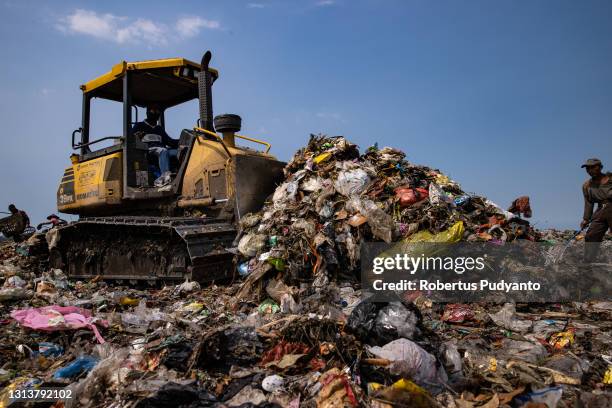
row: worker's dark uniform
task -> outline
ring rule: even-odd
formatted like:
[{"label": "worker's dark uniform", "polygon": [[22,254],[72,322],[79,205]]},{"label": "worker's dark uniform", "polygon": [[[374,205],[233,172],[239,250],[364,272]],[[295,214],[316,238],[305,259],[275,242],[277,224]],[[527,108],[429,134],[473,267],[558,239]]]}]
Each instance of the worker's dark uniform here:
[{"label": "worker's dark uniform", "polygon": [[149,142],[148,145],[150,147],[163,147],[173,149],[178,149],[178,140],[171,138],[166,132],[163,127],[158,124],[152,126],[146,121],[136,123],[132,129],[132,134],[136,134],[142,132],[143,136],[147,134],[155,134],[161,136],[162,139],[161,143],[153,142]]},{"label": "worker's dark uniform", "polygon": [[29,217],[25,211],[21,210],[19,210],[19,214],[20,214],[23,220],[24,224],[26,227],[26,228],[30,226],[30,221]]},{"label": "worker's dark uniform", "polygon": [[[585,236],[585,242],[597,243],[602,241],[606,233],[612,226],[612,173],[607,173],[608,181],[604,184],[595,183],[592,179],[587,180],[582,187],[584,199],[584,210],[583,219],[590,222],[588,229]],[[598,245],[590,245],[586,247],[585,258],[588,261],[594,261],[597,255],[598,249]],[[595,203],[598,204],[597,210],[593,213]]]},{"label": "worker's dark uniform", "polygon": [[171,157],[177,157],[178,140],[171,138],[159,124],[153,126],[146,121],[136,123],[132,129],[132,134],[136,135],[138,133],[141,138],[147,134],[153,134],[161,136],[161,141],[150,141],[146,142],[149,148],[149,152],[157,156],[159,165],[160,173],[163,174],[170,171],[170,161]]}]

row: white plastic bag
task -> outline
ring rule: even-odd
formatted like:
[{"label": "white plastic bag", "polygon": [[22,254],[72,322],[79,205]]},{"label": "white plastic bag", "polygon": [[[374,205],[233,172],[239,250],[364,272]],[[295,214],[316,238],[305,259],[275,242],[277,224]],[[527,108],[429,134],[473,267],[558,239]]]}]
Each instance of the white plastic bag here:
[{"label": "white plastic bag", "polygon": [[347,197],[360,194],[365,188],[371,179],[364,170],[357,168],[358,169],[340,171],[337,178],[334,183],[335,189],[341,194]]},{"label": "white plastic bag", "polygon": [[506,303],[503,307],[499,312],[493,314],[489,314],[494,323],[499,326],[508,330],[524,333],[528,331],[532,326],[533,322],[529,320],[521,320],[516,317],[516,312],[515,305],[511,303]]},{"label": "white plastic bag", "polygon": [[438,371],[435,357],[427,352],[417,344],[405,338],[401,338],[388,343],[382,347],[372,347],[368,349],[374,356],[392,361],[390,368],[391,375],[392,374],[414,379],[419,384],[427,385],[443,383],[447,381],[447,377],[445,372],[442,368]]},{"label": "white plastic bag", "polygon": [[454,204],[454,201],[446,194],[442,188],[435,183],[431,182],[429,186],[429,200],[431,204],[436,205],[442,203]]}]

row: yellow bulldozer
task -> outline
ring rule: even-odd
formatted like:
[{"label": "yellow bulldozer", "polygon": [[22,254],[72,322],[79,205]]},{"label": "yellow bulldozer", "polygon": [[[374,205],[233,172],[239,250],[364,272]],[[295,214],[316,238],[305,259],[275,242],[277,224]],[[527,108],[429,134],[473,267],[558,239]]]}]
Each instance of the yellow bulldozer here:
[{"label": "yellow bulldozer", "polygon": [[[65,169],[57,193],[57,205],[60,212],[80,215],[78,221],[57,229],[56,236],[50,251],[50,265],[63,269],[69,277],[83,279],[99,276],[105,279],[124,281],[170,281],[188,278],[201,282],[223,279],[233,274],[232,255],[228,250],[236,237],[237,224],[243,215],[259,209],[281,179],[284,163],[269,154],[270,147],[268,143],[240,135],[241,119],[238,115],[219,115],[213,119],[212,100],[212,85],[219,77],[218,71],[210,67],[211,53],[207,51],[199,64],[180,58],[118,63],[108,72],[82,85],[83,102],[81,127],[72,133],[71,165]],[[164,112],[194,99],[199,101],[199,117],[196,126],[182,130],[165,184],[157,183],[160,178],[158,157],[152,153],[150,140],[160,140],[133,131],[139,107],[158,106],[161,112],[157,126],[165,127]],[[90,105],[95,97],[122,104],[123,133],[90,140]],[[262,147],[257,149],[237,145],[237,141]]]}]

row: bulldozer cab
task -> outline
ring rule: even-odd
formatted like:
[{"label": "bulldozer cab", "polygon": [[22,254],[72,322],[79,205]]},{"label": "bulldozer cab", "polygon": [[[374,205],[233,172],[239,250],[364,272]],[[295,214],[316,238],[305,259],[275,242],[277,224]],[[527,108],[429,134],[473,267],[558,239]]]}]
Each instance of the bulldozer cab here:
[{"label": "bulldozer cab", "polygon": [[[200,64],[181,58],[119,63],[108,72],[82,85],[83,101],[81,127],[72,133],[72,166],[65,169],[57,194],[59,212],[91,216],[101,216],[121,214],[139,214],[175,216],[197,209],[211,213],[218,210],[222,202],[231,202],[235,204],[233,209],[224,209],[238,217],[261,204],[281,174],[283,164],[268,153],[270,144],[238,134],[242,119],[237,115],[219,115],[213,119],[212,106],[212,85],[219,76],[218,71],[208,66],[211,58],[210,52],[206,52]],[[159,127],[166,128],[165,111],[195,99],[199,102],[199,117],[192,129],[183,129],[173,145],[173,161],[170,166],[172,176],[158,184],[156,180],[160,174],[161,161],[155,135],[133,132],[133,126],[145,118],[138,115],[139,110],[153,105],[160,109]],[[118,134],[91,138],[91,105],[95,98],[122,104],[122,131]],[[262,150],[235,145],[236,138],[266,147]]]},{"label": "bulldozer cab", "polygon": [[[132,134],[133,125],[145,118],[139,116],[139,109],[154,105],[161,110],[159,125],[165,129],[165,110],[198,98],[198,76],[201,65],[182,58],[167,59],[135,62],[122,62],[116,65],[108,72],[82,85],[83,96],[82,119],[82,126],[73,132],[72,146],[78,153],[78,162],[84,162],[116,152],[122,152],[123,162],[123,183],[126,188],[136,188],[151,185],[151,177],[160,175],[155,168],[155,159],[148,151],[147,145],[136,135]],[[118,135],[108,135],[92,140],[90,136],[91,112],[92,101],[96,98],[117,102],[123,104],[122,133]],[[218,71],[208,67],[213,83],[218,77]],[[172,169],[176,171],[178,164]],[[107,146],[109,142],[114,144]]]}]

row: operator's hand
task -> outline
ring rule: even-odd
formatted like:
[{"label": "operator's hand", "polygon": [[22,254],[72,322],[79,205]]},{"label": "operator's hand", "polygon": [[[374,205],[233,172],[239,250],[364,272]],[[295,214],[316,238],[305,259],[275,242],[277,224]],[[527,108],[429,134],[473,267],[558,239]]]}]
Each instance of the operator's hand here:
[{"label": "operator's hand", "polygon": [[580,226],[581,230],[586,228],[589,225],[590,221],[584,220],[582,220],[580,224]]},{"label": "operator's hand", "polygon": [[42,224],[38,224],[37,228],[36,226],[37,230],[40,230],[42,228]]}]

